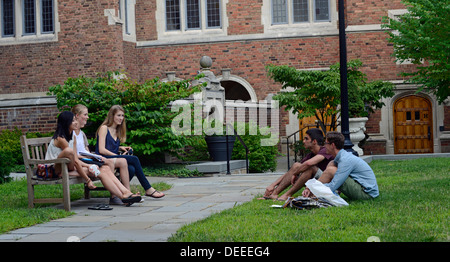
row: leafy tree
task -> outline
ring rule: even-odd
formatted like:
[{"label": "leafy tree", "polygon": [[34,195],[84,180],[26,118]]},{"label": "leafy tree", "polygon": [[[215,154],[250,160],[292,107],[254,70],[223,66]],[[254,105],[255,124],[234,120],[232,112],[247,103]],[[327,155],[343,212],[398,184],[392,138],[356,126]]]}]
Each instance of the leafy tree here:
[{"label": "leafy tree", "polygon": [[387,32],[390,37],[388,41],[394,45],[394,55],[399,62],[410,61],[417,66],[417,71],[410,73],[402,73],[403,76],[411,76],[408,81],[415,84],[419,84],[419,91],[426,90],[435,94],[441,104],[450,94],[450,66],[449,62],[450,52],[450,0],[402,0],[407,7],[408,12],[400,16],[398,20],[386,17],[383,18],[383,23],[382,27],[394,30]]},{"label": "leafy tree", "polygon": [[[274,97],[282,106],[286,106],[286,110],[292,110],[298,113],[299,120],[305,117],[315,116],[319,120],[319,124],[324,133],[326,133],[325,120],[331,116],[331,130],[335,130],[337,125],[337,120],[339,111],[338,106],[340,103],[340,71],[339,62],[330,66],[330,70],[322,71],[300,71],[295,68],[284,65],[279,66],[271,65],[267,66],[268,73],[271,78],[283,85],[282,89],[288,91],[293,88],[292,92],[281,92]],[[384,105],[380,98],[393,96],[393,84],[389,82],[378,81],[367,82],[366,75],[359,70],[362,66],[361,60],[352,60],[347,63],[348,69],[347,75],[348,81],[348,85],[349,117],[356,117],[366,116],[375,109],[380,108]]]}]

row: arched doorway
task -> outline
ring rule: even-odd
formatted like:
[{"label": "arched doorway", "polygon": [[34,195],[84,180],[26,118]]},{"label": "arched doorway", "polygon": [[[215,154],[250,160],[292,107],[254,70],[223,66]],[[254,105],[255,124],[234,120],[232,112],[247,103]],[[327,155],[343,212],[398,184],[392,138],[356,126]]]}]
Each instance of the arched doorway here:
[{"label": "arched doorway", "polygon": [[246,101],[251,100],[251,97],[249,93],[245,87],[239,83],[231,80],[222,80],[221,82],[221,86],[225,88],[225,99],[228,100],[239,100]]},{"label": "arched doorway", "polygon": [[408,95],[397,100],[394,105],[394,152],[396,154],[433,153],[433,138],[432,109],[430,100],[424,97],[415,95]]}]

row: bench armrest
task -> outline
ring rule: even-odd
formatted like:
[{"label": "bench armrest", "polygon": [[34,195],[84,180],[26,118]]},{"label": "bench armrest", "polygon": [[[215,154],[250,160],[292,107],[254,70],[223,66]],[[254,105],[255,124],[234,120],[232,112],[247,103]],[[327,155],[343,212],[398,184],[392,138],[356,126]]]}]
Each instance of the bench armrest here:
[{"label": "bench armrest", "polygon": [[66,164],[70,163],[70,160],[67,158],[56,158],[58,159],[46,160],[42,160],[32,159],[28,160],[28,164],[53,164],[51,163],[58,164],[56,163],[61,164],[67,163]]}]

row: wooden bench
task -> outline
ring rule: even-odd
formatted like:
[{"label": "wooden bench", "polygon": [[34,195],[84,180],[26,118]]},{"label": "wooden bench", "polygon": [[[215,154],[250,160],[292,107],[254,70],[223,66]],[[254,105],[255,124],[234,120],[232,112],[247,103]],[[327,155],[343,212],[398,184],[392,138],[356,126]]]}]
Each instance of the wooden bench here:
[{"label": "wooden bench", "polygon": [[[83,178],[75,176],[69,176],[68,168],[67,164],[71,161],[66,158],[61,158],[50,160],[45,160],[45,155],[52,137],[34,138],[27,138],[24,134],[21,138],[21,145],[24,163],[26,169],[28,200],[28,204],[29,208],[33,208],[35,203],[63,203],[65,211],[71,211],[70,194],[70,184],[84,184],[84,195],[86,199],[90,199],[90,191],[107,190],[103,187],[98,187],[95,189],[89,189],[85,183]],[[62,164],[62,173],[60,179],[44,180],[39,178],[35,175],[36,169],[38,164],[49,164],[52,163],[58,163]],[[62,198],[35,198],[34,186],[39,185],[53,185],[56,184],[62,184]],[[100,179],[90,178],[93,182]]]}]

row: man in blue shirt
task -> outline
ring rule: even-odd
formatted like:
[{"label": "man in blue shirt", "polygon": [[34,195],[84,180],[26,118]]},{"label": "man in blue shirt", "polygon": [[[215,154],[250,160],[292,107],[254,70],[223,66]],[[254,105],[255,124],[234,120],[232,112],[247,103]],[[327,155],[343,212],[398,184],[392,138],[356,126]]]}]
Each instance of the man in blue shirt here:
[{"label": "man in blue shirt", "polygon": [[[372,199],[378,196],[379,192],[375,174],[368,164],[362,159],[343,149],[345,137],[341,133],[337,132],[328,132],[326,136],[325,148],[327,149],[327,152],[335,157],[333,162],[329,164],[327,168],[319,179],[319,181],[330,188],[332,192],[336,192],[338,190],[351,199],[354,200],[363,199],[361,200]],[[310,192],[307,188],[302,195],[306,197],[310,195]]]}]

